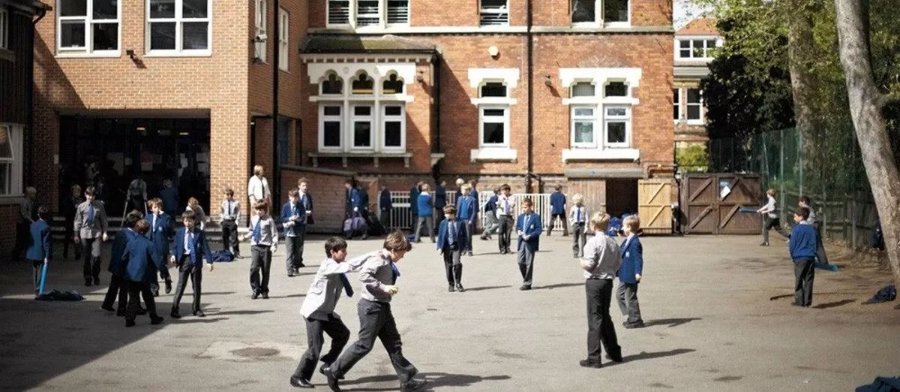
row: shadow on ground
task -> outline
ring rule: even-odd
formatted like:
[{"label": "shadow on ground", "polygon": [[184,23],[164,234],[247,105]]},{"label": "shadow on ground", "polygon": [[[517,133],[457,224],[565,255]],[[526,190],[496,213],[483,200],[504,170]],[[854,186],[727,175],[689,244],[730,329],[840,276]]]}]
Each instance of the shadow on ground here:
[{"label": "shadow on ground", "polygon": [[[511,377],[507,375],[485,376],[436,372],[424,372],[417,375],[416,379],[425,379],[429,383],[421,390],[429,391],[439,387],[469,387],[482,382],[489,381],[509,380]],[[350,380],[341,381],[340,385],[344,386],[373,383],[399,383],[396,375],[379,375]],[[351,391],[392,391],[397,390],[397,387],[370,388],[366,387],[362,388],[345,388],[342,390]],[[489,389],[489,386],[480,386],[479,389]]]},{"label": "shadow on ground", "polygon": [[702,320],[702,318],[672,318],[668,319],[651,320],[644,323],[645,327],[665,325],[670,328],[675,327],[691,322],[691,321]]}]

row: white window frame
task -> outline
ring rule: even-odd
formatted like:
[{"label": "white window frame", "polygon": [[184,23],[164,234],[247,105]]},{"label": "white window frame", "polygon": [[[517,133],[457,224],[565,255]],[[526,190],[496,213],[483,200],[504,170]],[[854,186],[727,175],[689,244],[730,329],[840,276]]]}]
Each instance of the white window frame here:
[{"label": "white window frame", "polygon": [[0,157],[0,168],[7,170],[7,184],[0,184],[0,197],[5,196],[20,196],[23,192],[22,188],[23,154],[23,127],[19,125],[13,124],[0,123],[0,130],[4,129],[8,132],[11,154],[11,158],[6,158]]},{"label": "white window frame", "polygon": [[396,0],[397,1],[406,1],[406,21],[402,23],[391,22],[390,17],[391,11],[390,2],[395,0],[383,0],[385,1],[385,22],[387,26],[410,26],[412,0]]},{"label": "white window frame", "polygon": [[682,92],[682,88],[673,88],[673,110],[677,110],[677,115],[673,119],[674,122],[677,123],[682,119],[682,98],[681,100]]},{"label": "white window frame", "polygon": [[[57,0],[56,5],[56,47],[58,56],[89,57],[120,57],[122,41],[122,2],[121,0],[116,3],[117,11],[116,19],[93,19],[93,0],[85,0],[86,6],[86,12],[85,16],[61,16],[61,2],[64,0]],[[98,24],[110,24],[115,22],[117,30],[117,42],[115,50],[93,50],[93,25]],[[62,26],[63,22],[79,22],[83,23],[85,30],[83,47],[62,47]],[[9,23],[7,15],[7,25]]]},{"label": "white window frame", "polygon": [[288,72],[290,68],[290,32],[289,28],[290,24],[290,13],[283,8],[279,8],[279,15],[280,20],[279,31],[279,42],[278,40],[279,48],[279,69],[283,71]]},{"label": "white window frame", "polygon": [[632,8],[634,0],[627,0],[627,17],[626,21],[620,21],[610,22],[606,21],[604,17],[605,13],[605,1],[609,0],[598,0],[599,4],[595,8],[598,14],[596,18],[597,20],[602,21],[603,25],[607,27],[630,27],[631,25]]},{"label": "white window frame", "polygon": [[[600,138],[598,115],[598,106],[594,105],[572,105],[570,108],[570,128],[571,132],[570,137],[572,148],[589,149],[597,149],[599,145],[599,136]],[[576,123],[582,123],[585,122],[590,122],[592,126],[592,142],[588,143],[580,143],[576,142]],[[576,111],[580,109],[589,109],[593,112],[590,116],[576,115]]]},{"label": "white window frame", "polygon": [[[353,24],[358,28],[376,28],[384,26],[386,13],[385,6],[385,0],[352,0],[353,8]],[[372,1],[378,4],[377,5],[374,13],[361,13],[359,8],[362,1]],[[371,23],[364,25],[360,25],[359,22],[361,18],[377,19],[376,23]]]},{"label": "white window frame", "polygon": [[[679,36],[679,37],[675,39],[674,51],[675,59],[688,60],[712,60],[713,58],[710,53],[713,50],[717,48],[721,45],[721,41],[718,37],[702,36]],[[695,50],[698,48],[694,46],[696,42],[701,42],[703,47],[699,49],[703,52],[701,56],[695,56]],[[685,49],[681,47],[682,42],[688,42],[688,47],[686,48],[689,52],[689,56],[682,56],[681,51]],[[711,40],[714,46],[710,47],[707,45]]]},{"label": "white window frame", "polygon": [[[632,107],[629,105],[612,105],[606,104],[602,106],[603,114],[603,122],[602,143],[604,148],[630,148],[631,144],[632,124]],[[625,141],[620,143],[613,143],[609,142],[609,122],[625,122]],[[625,109],[627,113],[623,116],[610,116],[608,112],[611,109]]]},{"label": "white window frame", "polygon": [[[380,146],[382,150],[387,151],[405,152],[406,148],[406,108],[405,102],[386,102],[379,106],[380,124],[380,138]],[[400,121],[400,146],[390,146],[386,145],[387,134],[386,136],[386,122],[396,122]],[[401,111],[399,115],[387,115],[386,110],[388,106],[399,106]]]},{"label": "white window frame", "polygon": [[[504,27],[509,26],[509,19],[510,14],[509,1],[511,0],[505,0],[506,4],[504,7],[498,9],[490,8],[485,8],[483,4],[483,0],[479,0],[479,26],[486,27]],[[502,15],[506,15],[505,21],[497,24],[486,24],[484,18],[485,14]]]},{"label": "white window frame", "polygon": [[[255,46],[255,58],[260,62],[267,63],[267,48],[269,39],[268,36],[267,22],[268,10],[268,0],[256,0],[255,15]],[[263,35],[267,36],[265,40],[259,40]]]},{"label": "white window frame", "polygon": [[[360,29],[365,31],[372,30],[380,30],[391,27],[409,27],[411,16],[412,0],[406,0],[406,21],[401,23],[391,22],[389,16],[391,13],[390,0],[377,0],[378,4],[376,12],[364,14],[360,14],[359,3],[365,0],[326,0],[326,28],[330,28],[349,29],[353,30]],[[333,23],[331,19],[331,2],[347,2],[347,19],[346,23]],[[378,23],[372,23],[360,26],[359,21],[361,16],[378,19]]]},{"label": "white window frame", "polygon": [[[343,150],[344,143],[345,125],[344,118],[348,105],[345,105],[343,101],[324,101],[319,103],[319,122],[318,126],[319,132],[318,143],[319,151],[324,152],[339,152]],[[338,122],[339,126],[339,146],[325,146],[325,122]],[[337,116],[326,116],[324,112],[326,107],[331,107],[333,106],[340,107],[341,111],[341,114]]]},{"label": "white window frame", "polygon": [[[150,0],[145,0],[145,55],[149,57],[179,57],[210,56],[212,52],[213,36],[213,0],[206,0],[207,6],[207,13],[205,18],[191,18],[187,19],[183,18],[183,0],[174,0],[175,4],[175,13],[174,18],[162,18],[150,19]],[[175,49],[151,49],[151,23],[175,23],[176,28],[175,33]],[[201,23],[203,22],[207,23],[207,49],[193,49],[187,50],[183,49],[184,44],[183,39],[183,27],[185,23]]]},{"label": "white window frame", "polygon": [[[479,125],[478,134],[479,148],[509,148],[510,144],[510,107],[505,105],[481,105],[478,107],[479,113]],[[486,124],[485,117],[485,110],[503,110],[502,123],[504,127],[503,143],[485,143],[484,139],[485,135],[485,130],[484,125]],[[497,123],[497,121],[490,121],[490,123]],[[500,116],[489,116],[492,118]]]},{"label": "white window frame", "polygon": [[[701,88],[697,87],[698,88],[685,88],[685,97],[684,101],[685,108],[684,113],[687,123],[693,125],[700,125],[704,124],[705,118],[703,109],[704,103],[704,99]],[[690,90],[697,90],[698,94],[699,100],[698,102],[690,102],[689,99],[690,93],[689,95]],[[689,109],[695,105],[698,109],[698,118],[692,120],[689,115]]]},{"label": "white window frame", "polygon": [[[355,2],[352,0],[326,0],[326,27],[350,27],[353,20],[354,20]],[[331,3],[336,3],[339,2],[347,2],[347,23],[331,23]]]},{"label": "white window frame", "polygon": [[6,7],[0,7],[0,49],[8,49],[9,23],[9,14]]},{"label": "white window frame", "polygon": [[[350,106],[348,131],[349,141],[349,148],[353,151],[371,151],[375,149],[375,134],[379,132],[376,126],[376,114],[378,109],[379,109],[375,102],[354,102]],[[367,146],[357,146],[356,143],[355,126],[357,122],[368,122],[370,127],[369,137]],[[356,115],[356,107],[366,107],[370,108],[370,115]]]},{"label": "white window frame", "polygon": [[[602,0],[590,0],[594,2],[594,12],[593,21],[581,22],[577,22],[573,20],[571,22],[573,26],[577,26],[594,27],[599,26],[602,22],[602,15],[599,11],[601,10],[602,4]],[[579,0],[571,0],[570,5],[572,11],[572,16],[574,19],[574,14],[575,2]]]}]

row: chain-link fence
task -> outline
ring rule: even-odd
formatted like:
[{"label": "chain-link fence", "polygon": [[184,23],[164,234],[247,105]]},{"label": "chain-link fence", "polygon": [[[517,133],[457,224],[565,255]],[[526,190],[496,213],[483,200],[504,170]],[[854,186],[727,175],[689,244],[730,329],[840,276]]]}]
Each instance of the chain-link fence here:
[{"label": "chain-link fence", "polygon": [[792,215],[797,205],[799,196],[804,195],[812,199],[812,206],[822,226],[824,237],[844,243],[852,248],[871,247],[872,234],[878,217],[853,130],[826,130],[816,131],[807,136],[792,128],[754,135],[743,141],[732,138],[710,140],[709,148],[711,172],[746,172],[759,173],[762,180],[760,198],[763,203],[765,189],[772,188],[777,190],[782,222],[793,222]]}]

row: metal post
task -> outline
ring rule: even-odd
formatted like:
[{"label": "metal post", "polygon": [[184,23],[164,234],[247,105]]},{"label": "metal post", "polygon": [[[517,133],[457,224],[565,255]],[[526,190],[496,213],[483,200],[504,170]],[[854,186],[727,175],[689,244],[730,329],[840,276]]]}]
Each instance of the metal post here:
[{"label": "metal post", "polygon": [[784,185],[785,181],[784,176],[784,168],[785,164],[784,159],[784,129],[779,130],[780,134],[779,147],[779,180],[780,178],[779,193],[780,197],[779,204],[782,206],[778,216],[779,218],[783,217],[783,213],[785,206],[785,192]]}]

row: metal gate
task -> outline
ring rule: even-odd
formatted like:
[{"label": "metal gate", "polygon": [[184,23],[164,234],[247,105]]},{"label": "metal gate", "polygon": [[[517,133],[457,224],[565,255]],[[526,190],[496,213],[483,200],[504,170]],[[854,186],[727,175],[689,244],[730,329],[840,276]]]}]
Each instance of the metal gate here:
[{"label": "metal gate", "polygon": [[649,234],[670,234],[672,230],[672,211],[671,206],[673,198],[674,179],[648,179],[638,181],[638,201],[639,199],[638,211],[643,232]]},{"label": "metal gate", "polygon": [[735,174],[729,173],[707,174],[687,174],[682,183],[681,204],[685,219],[685,232],[691,234],[755,234],[761,231],[761,218],[759,214],[748,212],[741,212],[742,208],[759,208],[763,192],[759,176],[754,174]]}]

